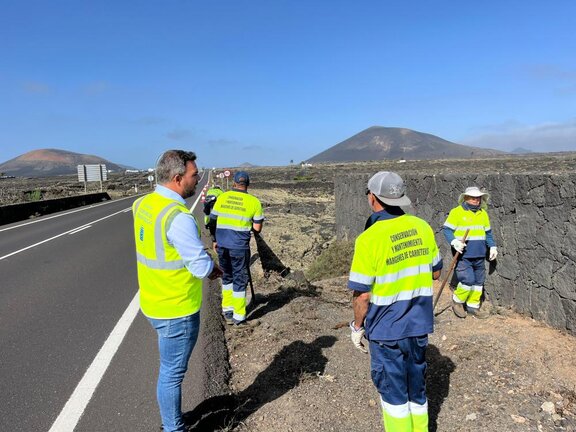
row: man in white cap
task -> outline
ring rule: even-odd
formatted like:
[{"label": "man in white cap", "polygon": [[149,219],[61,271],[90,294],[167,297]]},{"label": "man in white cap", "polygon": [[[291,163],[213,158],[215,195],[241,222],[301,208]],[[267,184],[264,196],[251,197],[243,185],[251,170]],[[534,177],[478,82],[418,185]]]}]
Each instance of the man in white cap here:
[{"label": "man in white cap", "polygon": [[352,343],[362,352],[367,353],[362,341],[364,336],[369,341],[372,379],[380,395],[385,431],[406,432],[428,432],[428,406],[425,382],[426,361],[425,356],[428,343],[428,334],[433,332],[432,284],[440,275],[442,260],[436,244],[433,230],[424,220],[404,213],[400,206],[407,206],[412,203],[405,193],[405,184],[397,173],[381,171],[370,178],[366,192],[369,204],[373,212],[366,230],[356,239],[348,286],[353,292],[354,320],[350,323]]},{"label": "man in white cap", "polygon": [[[485,280],[485,261],[487,250],[490,261],[496,259],[498,252],[492,233],[487,208],[489,194],[475,186],[467,188],[460,196],[458,201],[459,205],[451,210],[443,226],[443,232],[446,239],[453,249],[461,254],[456,265],[456,276],[459,282],[453,294],[453,304],[452,308],[456,316],[460,318],[466,318],[467,314],[482,319],[487,318],[490,313],[480,310],[483,287]],[[462,241],[467,229],[469,230],[467,240]]]}]

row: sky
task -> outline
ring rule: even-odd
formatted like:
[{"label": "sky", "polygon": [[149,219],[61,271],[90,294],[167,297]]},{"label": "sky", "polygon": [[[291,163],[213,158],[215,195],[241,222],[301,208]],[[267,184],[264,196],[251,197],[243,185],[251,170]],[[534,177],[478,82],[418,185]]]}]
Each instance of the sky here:
[{"label": "sky", "polygon": [[403,127],[435,135],[453,142],[508,151],[520,147],[534,151],[576,150],[576,2],[572,0],[482,0],[202,0],[2,0],[0,11],[0,163],[36,149],[53,148],[100,156],[112,162],[144,169],[153,167],[159,155],[168,148],[196,151],[200,167],[233,167],[245,163],[274,166],[301,162],[372,126]]}]

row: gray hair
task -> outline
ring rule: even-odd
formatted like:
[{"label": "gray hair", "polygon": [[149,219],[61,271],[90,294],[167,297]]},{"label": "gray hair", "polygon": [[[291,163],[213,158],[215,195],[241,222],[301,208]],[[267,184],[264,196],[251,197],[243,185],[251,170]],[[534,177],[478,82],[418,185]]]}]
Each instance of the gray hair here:
[{"label": "gray hair", "polygon": [[187,162],[196,160],[196,156],[194,152],[192,152],[181,150],[169,150],[164,152],[158,161],[156,169],[157,182],[161,184],[168,183],[177,175],[184,175],[186,171]]}]

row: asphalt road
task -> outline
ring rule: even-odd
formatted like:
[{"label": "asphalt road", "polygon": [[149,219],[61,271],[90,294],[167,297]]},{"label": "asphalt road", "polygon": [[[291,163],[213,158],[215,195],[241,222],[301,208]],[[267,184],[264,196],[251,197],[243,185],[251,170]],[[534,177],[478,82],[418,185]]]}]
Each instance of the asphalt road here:
[{"label": "asphalt road", "polygon": [[[131,208],[134,197],[48,216],[31,221],[0,226],[0,430],[49,431],[119,320],[137,293],[137,282]],[[160,421],[155,399],[155,392],[158,358],[155,333],[139,311],[121,343],[74,427],[75,431],[157,431]],[[192,409],[209,394],[221,391],[206,384],[214,378],[207,375],[215,368],[213,364],[207,365],[206,340],[220,339],[221,330],[212,293],[218,287],[205,285],[205,307],[202,314],[203,325],[199,342],[193,355],[184,388],[183,410]],[[62,426],[57,430],[73,430],[70,426]]]}]

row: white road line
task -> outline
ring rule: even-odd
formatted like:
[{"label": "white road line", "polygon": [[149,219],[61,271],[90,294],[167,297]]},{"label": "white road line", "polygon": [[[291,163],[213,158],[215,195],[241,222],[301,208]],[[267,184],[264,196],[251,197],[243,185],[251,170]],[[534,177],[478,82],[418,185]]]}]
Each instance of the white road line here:
[{"label": "white road line", "polygon": [[93,225],[87,225],[82,227],[81,227],[67,234],[72,235],[84,230],[91,227]]},{"label": "white road line", "polygon": [[65,235],[72,233],[77,230],[84,227],[84,226],[93,224],[106,219],[110,217],[114,216],[125,211],[125,209],[111,214],[78,227],[72,229],[52,237],[26,247],[8,254],[0,257],[0,261],[1,261],[9,257],[37,246]]},{"label": "white road line", "polygon": [[[118,202],[127,199],[133,198],[138,195],[108,201],[94,205],[84,206],[78,209],[73,210],[65,213],[60,213],[56,215],[45,217],[24,223],[18,225],[0,229],[0,232],[6,231],[18,228],[32,224],[45,221],[47,220],[64,216],[78,212],[97,207],[104,205],[110,204],[114,202]],[[127,209],[130,210],[130,208]]]},{"label": "white road line", "polygon": [[139,295],[136,293],[129,305],[101,348],[93,361],[76,387],[74,391],[50,429],[49,432],[72,432],[76,426],[88,403],[119,347],[138,312],[139,308]]},{"label": "white road line", "polygon": [[[100,381],[107,369],[136,316],[139,309],[138,296],[138,292],[127,308],[104,344],[78,384],[56,420],[48,432],[73,432]],[[200,194],[190,208],[191,212],[194,210],[201,196]]]}]

